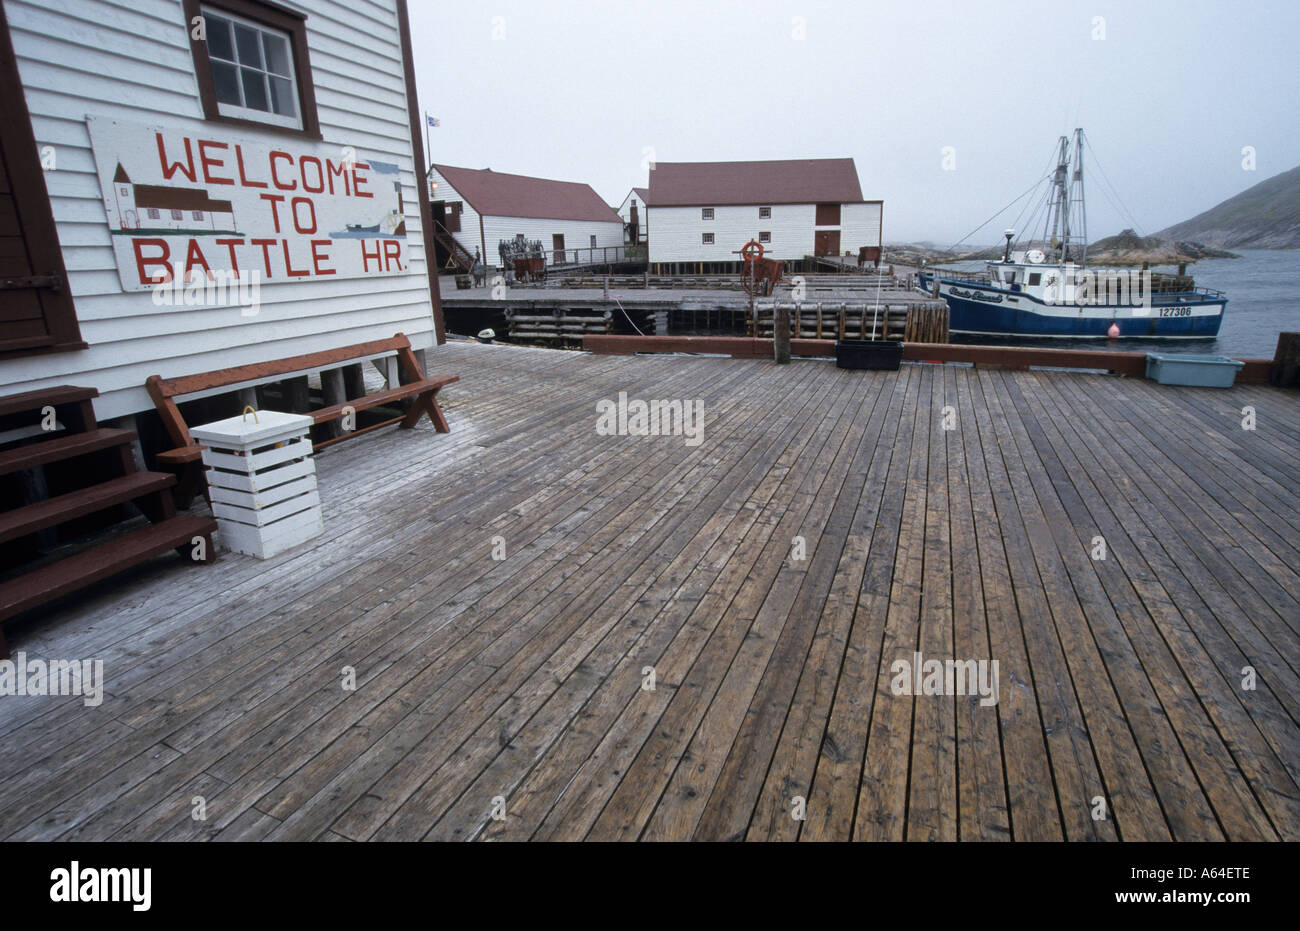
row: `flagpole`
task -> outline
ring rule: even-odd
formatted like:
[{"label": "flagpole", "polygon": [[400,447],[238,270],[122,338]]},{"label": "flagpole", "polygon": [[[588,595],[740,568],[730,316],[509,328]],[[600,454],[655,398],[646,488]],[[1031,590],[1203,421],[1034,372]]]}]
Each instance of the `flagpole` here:
[{"label": "flagpole", "polygon": [[427,111],[424,111],[425,119],[425,139],[426,145],[425,149],[426,167],[423,177],[424,190],[423,195],[426,199],[430,197],[429,182],[429,177],[432,164],[432,154],[430,146],[429,125],[429,119]]}]

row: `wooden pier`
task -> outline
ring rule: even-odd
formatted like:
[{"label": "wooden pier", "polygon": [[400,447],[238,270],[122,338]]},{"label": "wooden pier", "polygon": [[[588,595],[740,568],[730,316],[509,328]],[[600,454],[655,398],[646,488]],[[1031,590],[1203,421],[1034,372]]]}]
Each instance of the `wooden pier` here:
[{"label": "wooden pier", "polygon": [[904,339],[915,342],[944,343],[948,341],[948,307],[945,301],[928,300],[916,295],[901,295],[897,297],[863,301],[765,301],[756,303],[749,327],[749,336],[772,340],[776,308],[780,306],[788,311],[792,339],[836,340],[843,339]]},{"label": "wooden pier", "polygon": [[[896,374],[838,370],[830,361],[595,355],[453,342],[430,353],[429,374],[462,373],[441,395],[452,432],[376,433],[322,452],[317,463],[326,534],[269,562],[225,554],[213,566],[181,573],[165,561],[9,629],[11,648],[34,658],[102,658],[106,687],[98,708],[77,697],[0,697],[0,839],[211,839],[1300,840],[1300,394],[1264,385],[1188,390],[1120,376],[908,363]],[[596,430],[597,400],[701,399],[706,427],[698,446],[679,436],[605,436]],[[925,659],[998,661],[997,704],[973,696],[897,695],[893,665],[920,652]],[[206,821],[192,818],[194,797],[205,799]]]}]

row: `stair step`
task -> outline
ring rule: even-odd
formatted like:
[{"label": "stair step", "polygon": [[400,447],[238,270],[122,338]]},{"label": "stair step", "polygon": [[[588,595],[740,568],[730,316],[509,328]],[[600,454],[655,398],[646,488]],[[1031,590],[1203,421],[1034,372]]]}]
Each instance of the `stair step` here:
[{"label": "stair step", "polygon": [[97,389],[71,386],[60,386],[29,391],[0,397],[0,416],[38,409],[47,405],[52,406],[79,402],[92,399],[98,395]]},{"label": "stair step", "polygon": [[[213,519],[181,513],[160,523],[146,526],[42,567],[0,585],[0,621],[92,584],[177,547],[189,544],[194,536],[211,536],[217,529]],[[209,545],[208,558],[214,553]]]},{"label": "stair step", "polygon": [[97,428],[83,432],[70,434],[5,451],[0,453],[0,476],[32,467],[130,443],[135,439],[135,431],[112,428]]},{"label": "stair step", "polygon": [[168,488],[176,482],[175,475],[153,472],[138,472],[63,494],[0,514],[0,543],[20,537],[119,504]]}]

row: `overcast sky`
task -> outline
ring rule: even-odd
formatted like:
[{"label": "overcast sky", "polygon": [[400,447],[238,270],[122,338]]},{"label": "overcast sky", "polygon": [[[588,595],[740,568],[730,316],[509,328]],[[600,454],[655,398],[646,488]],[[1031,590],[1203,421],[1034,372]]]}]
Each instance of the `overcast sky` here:
[{"label": "overcast sky", "polygon": [[[1034,3],[906,0],[842,2],[594,2],[410,0],[420,105],[442,122],[430,135],[433,161],[588,183],[612,205],[648,180],[643,160],[692,161],[852,156],[867,199],[884,199],[885,241],[931,240],[950,245],[1030,187],[1048,167],[1057,137],[1081,125],[1094,145],[1098,162],[1143,233],[1151,234],[1300,162],[1300,2],[1235,2],[1048,0]],[[1132,225],[1107,197],[1094,162],[1085,162],[1091,240]],[[971,239],[993,243],[1018,211],[1012,210]],[[1255,171],[1244,170],[1242,148],[1254,147]]]}]

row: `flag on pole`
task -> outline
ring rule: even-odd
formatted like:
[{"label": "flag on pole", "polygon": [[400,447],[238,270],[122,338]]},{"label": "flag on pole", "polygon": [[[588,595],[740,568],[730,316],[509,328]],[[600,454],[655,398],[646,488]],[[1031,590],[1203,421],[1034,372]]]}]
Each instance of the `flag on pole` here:
[{"label": "flag on pole", "polygon": [[437,127],[440,125],[440,121],[436,118],[426,114],[427,122],[429,127]]}]

